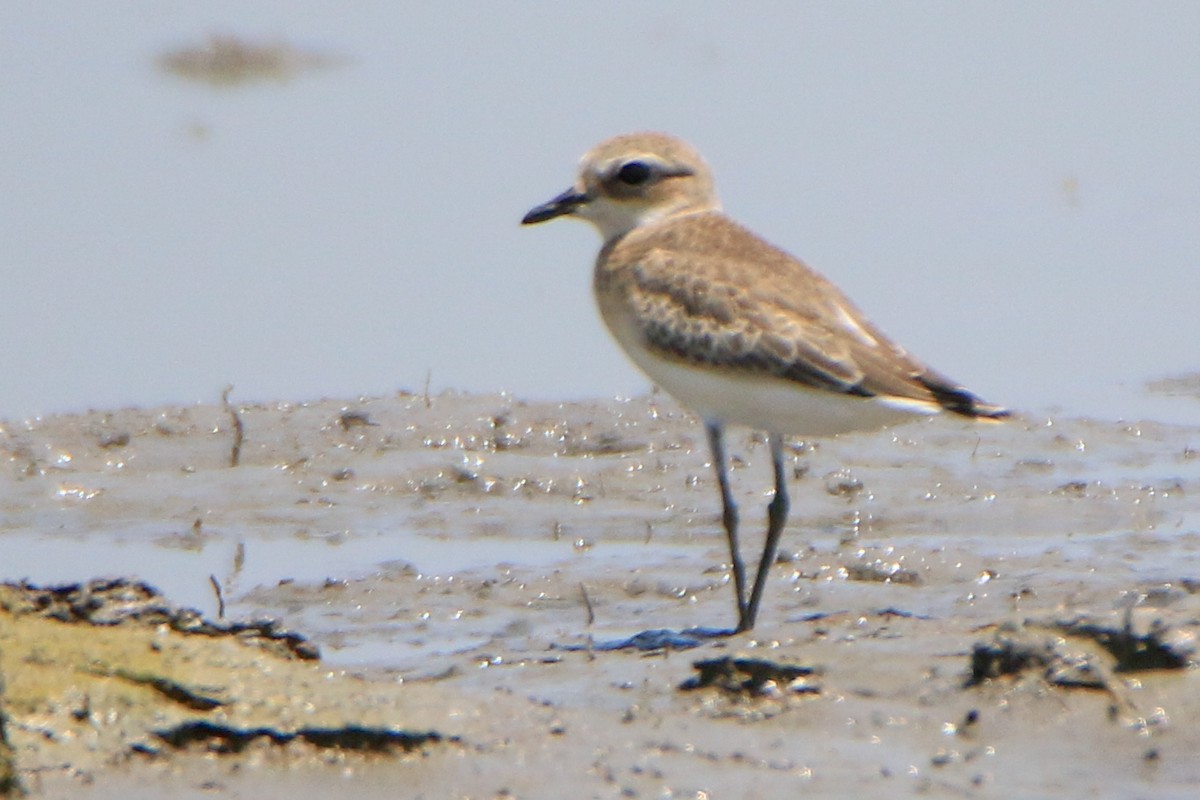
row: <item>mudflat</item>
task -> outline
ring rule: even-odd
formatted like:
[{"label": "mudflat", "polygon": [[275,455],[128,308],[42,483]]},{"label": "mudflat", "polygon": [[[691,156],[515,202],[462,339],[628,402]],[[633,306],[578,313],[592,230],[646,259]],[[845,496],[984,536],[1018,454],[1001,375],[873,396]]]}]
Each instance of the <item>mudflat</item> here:
[{"label": "mudflat", "polygon": [[[569,798],[892,797],[1193,796],[1200,786],[1200,681],[1195,670],[1200,584],[1200,427],[1027,415],[989,426],[935,418],[878,433],[791,444],[793,513],[755,631],[737,636],[637,635],[649,631],[732,628],[735,615],[718,500],[701,426],[665,396],[563,404],[453,393],[266,405],[235,404],[101,411],[0,423],[0,655],[10,784],[44,797],[315,797],[348,790],[360,797]],[[729,444],[748,560],[756,558],[771,484],[769,448],[758,436],[734,429]]]}]

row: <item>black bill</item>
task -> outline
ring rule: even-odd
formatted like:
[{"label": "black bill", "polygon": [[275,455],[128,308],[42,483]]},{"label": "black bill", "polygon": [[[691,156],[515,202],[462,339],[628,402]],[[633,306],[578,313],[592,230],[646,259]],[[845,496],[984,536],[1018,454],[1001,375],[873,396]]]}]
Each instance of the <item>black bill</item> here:
[{"label": "black bill", "polygon": [[523,225],[540,223],[572,212],[576,208],[587,201],[587,196],[578,192],[574,189],[569,189],[549,201],[530,210],[522,219]]}]

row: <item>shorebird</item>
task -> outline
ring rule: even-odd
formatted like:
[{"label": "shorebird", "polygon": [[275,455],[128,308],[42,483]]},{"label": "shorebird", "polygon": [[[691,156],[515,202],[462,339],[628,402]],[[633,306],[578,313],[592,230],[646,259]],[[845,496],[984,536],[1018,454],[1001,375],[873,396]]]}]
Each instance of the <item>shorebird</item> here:
[{"label": "shorebird", "polygon": [[[981,400],[956,382],[922,364],[881,332],[826,278],[725,215],[717,198],[711,171],[698,152],[682,140],[663,133],[635,133],[610,138],[583,155],[574,186],[524,215],[526,226],[569,215],[593,224],[604,240],[594,266],[594,291],[602,318],[616,341],[651,380],[703,419],[722,500],[722,521],[729,547],[738,618],[736,632],[752,630],[789,510],[783,436],[813,437],[880,428],[919,416],[948,412],[972,419],[999,420],[1010,412]],[[774,468],[774,496],[768,506],[767,533],[749,596],[738,536],[738,513],[726,470],[724,430],[731,423],[766,431]]]}]

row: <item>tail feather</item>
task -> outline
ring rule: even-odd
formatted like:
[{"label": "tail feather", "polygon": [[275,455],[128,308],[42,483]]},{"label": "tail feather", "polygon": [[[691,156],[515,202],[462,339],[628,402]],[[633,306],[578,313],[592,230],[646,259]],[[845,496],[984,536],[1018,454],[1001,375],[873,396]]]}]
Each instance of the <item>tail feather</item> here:
[{"label": "tail feather", "polygon": [[938,376],[930,374],[918,377],[919,382],[934,395],[934,399],[946,410],[966,417],[997,420],[1009,417],[1012,413],[1004,407],[988,403],[964,388],[944,380]]}]

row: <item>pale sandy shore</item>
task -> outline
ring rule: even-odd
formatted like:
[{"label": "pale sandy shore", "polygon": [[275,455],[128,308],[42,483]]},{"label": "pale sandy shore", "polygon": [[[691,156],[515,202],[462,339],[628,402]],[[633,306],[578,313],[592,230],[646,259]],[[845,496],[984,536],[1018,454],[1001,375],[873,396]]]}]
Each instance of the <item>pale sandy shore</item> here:
[{"label": "pale sandy shore", "polygon": [[[1200,428],[1026,415],[1001,426],[933,420],[878,433],[794,446],[793,517],[755,632],[681,650],[608,650],[604,645],[648,629],[732,625],[733,605],[715,492],[700,426],[664,397],[560,404],[446,393],[256,406],[135,409],[0,422],[0,580],[48,585],[106,577],[140,578],[161,590],[163,599],[77,594],[57,605],[10,585],[0,603],[0,651],[7,736],[18,781],[37,797],[323,797],[342,791],[366,798],[1194,797],[1200,789],[1200,677],[1194,667],[1200,604]],[[748,548],[758,543],[770,479],[766,445],[742,431],[730,441]],[[270,617],[320,648],[320,660],[297,658],[242,630],[196,634],[164,610],[169,602],[195,608],[219,626]],[[741,686],[742,671],[713,686],[687,689],[697,661],[727,658],[814,669],[809,675],[777,670],[764,685]],[[235,467],[236,418],[243,435]]]}]

